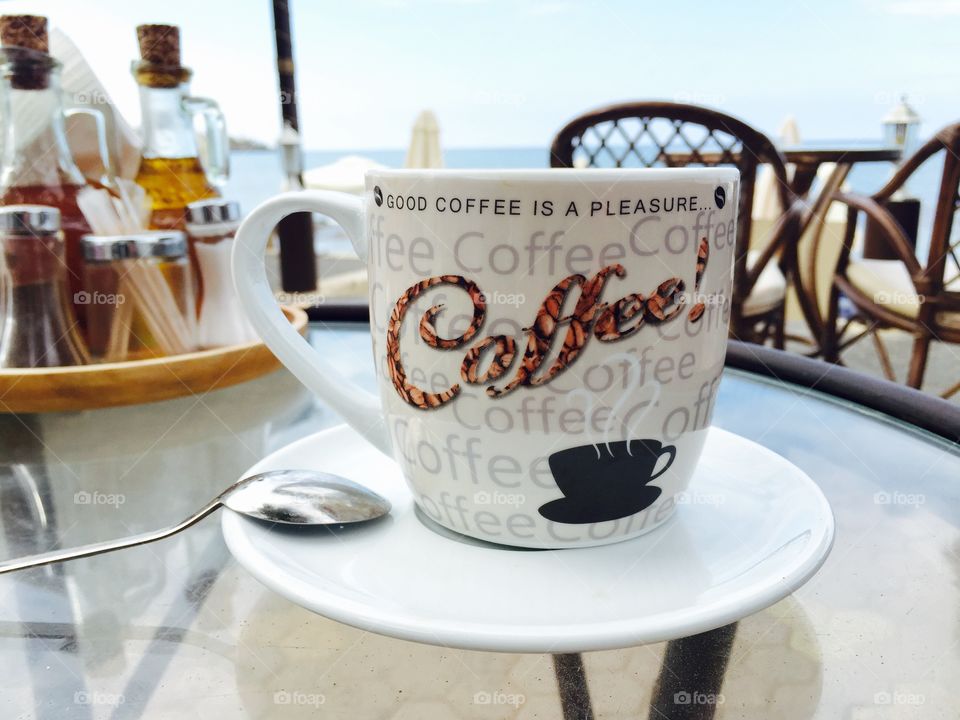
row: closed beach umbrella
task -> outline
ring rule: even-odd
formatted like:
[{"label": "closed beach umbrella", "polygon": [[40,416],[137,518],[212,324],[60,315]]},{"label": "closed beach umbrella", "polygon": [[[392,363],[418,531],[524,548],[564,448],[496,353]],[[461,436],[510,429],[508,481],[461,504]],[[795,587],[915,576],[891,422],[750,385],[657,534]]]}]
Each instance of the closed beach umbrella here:
[{"label": "closed beach umbrella", "polygon": [[782,147],[793,147],[799,145],[801,141],[798,126],[794,117],[791,115],[785,118],[778,131],[778,136]]},{"label": "closed beach umbrella", "polygon": [[435,116],[430,110],[424,110],[417,118],[413,128],[411,141],[407,154],[405,164],[406,168],[437,168],[444,167],[439,135],[439,125]]}]

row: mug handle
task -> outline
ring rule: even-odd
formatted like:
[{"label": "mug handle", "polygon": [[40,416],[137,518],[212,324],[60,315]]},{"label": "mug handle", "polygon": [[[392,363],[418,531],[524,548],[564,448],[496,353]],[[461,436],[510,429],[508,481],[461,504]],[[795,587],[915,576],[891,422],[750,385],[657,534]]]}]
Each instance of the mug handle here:
[{"label": "mug handle", "polygon": [[391,454],[390,442],[379,399],[374,395],[344,377],[293,328],[280,309],[267,278],[264,256],[268,240],[279,221],[288,215],[299,212],[317,212],[329,216],[343,228],[361,259],[367,261],[367,243],[364,230],[364,202],[356,196],[332,191],[300,191],[281,194],[267,201],[251,212],[241,224],[235,238],[231,264],[235,288],[242,308],[264,342],[278,358],[305,386],[323,399],[356,431],[384,453]]},{"label": "mug handle", "polygon": [[659,477],[667,471],[675,460],[676,454],[675,446],[671,446],[664,446],[658,454],[656,462],[659,462],[660,458],[665,454],[669,454],[669,459],[665,466],[658,472],[653,475],[650,479],[652,481]]}]

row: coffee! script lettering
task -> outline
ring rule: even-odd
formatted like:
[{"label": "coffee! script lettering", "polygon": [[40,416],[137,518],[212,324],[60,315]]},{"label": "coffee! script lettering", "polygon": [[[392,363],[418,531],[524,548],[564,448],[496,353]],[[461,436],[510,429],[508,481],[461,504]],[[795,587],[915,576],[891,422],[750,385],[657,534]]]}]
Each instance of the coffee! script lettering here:
[{"label": "coffee! script lettering", "polygon": [[[591,335],[601,342],[614,342],[631,336],[645,325],[666,323],[679,315],[685,303],[685,282],[675,277],[663,281],[650,294],[632,293],[612,303],[598,302],[609,276],[626,277],[623,265],[615,264],[603,268],[589,280],[581,274],[570,275],[557,283],[540,305],[533,323],[525,329],[526,345],[512,379],[505,384],[486,387],[486,394],[492,398],[501,398],[522,386],[537,386],[547,384],[571,366],[584,349]],[[420,409],[438,408],[456,398],[462,386],[457,382],[442,392],[428,392],[409,382],[401,360],[400,329],[410,304],[430,289],[443,285],[457,287],[466,292],[472,304],[474,314],[468,327],[459,337],[443,338],[436,330],[436,320],[444,306],[434,305],[425,311],[419,322],[419,333],[425,344],[441,350],[459,349],[476,337],[485,320],[486,306],[483,292],[476,283],[460,275],[442,275],[423,280],[407,289],[397,301],[391,314],[386,335],[387,367],[396,391],[405,402]],[[514,366],[518,352],[516,339],[501,335],[486,337],[466,352],[460,368],[461,377],[467,383],[481,385],[496,381]],[[709,245],[705,237],[699,245],[695,281],[698,289],[709,257]],[[556,358],[546,370],[541,370],[555,338],[564,325],[566,332]],[[580,289],[580,295],[572,312],[561,317],[561,311],[574,286]],[[689,322],[698,322],[703,315],[704,303],[696,303],[688,313]],[[488,364],[486,371],[480,369],[485,360]]]}]

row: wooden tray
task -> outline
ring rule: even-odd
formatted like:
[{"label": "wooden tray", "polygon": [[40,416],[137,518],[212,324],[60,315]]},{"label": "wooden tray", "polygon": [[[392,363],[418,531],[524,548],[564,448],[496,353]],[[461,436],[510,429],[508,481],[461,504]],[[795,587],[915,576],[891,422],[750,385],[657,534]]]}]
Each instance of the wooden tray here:
[{"label": "wooden tray", "polygon": [[[261,341],[249,344],[220,348],[154,359],[69,367],[0,370],[0,413],[36,413],[81,410],[148,403],[202,393],[246,382],[278,369],[281,364]],[[302,309],[283,306],[284,314],[301,334],[306,333],[307,315]]]}]

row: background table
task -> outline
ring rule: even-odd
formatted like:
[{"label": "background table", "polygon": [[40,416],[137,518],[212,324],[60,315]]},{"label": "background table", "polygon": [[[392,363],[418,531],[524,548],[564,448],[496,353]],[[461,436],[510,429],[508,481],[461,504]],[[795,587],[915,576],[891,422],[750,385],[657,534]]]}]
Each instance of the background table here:
[{"label": "background table", "polygon": [[[826,163],[833,163],[835,167],[831,175],[838,172],[842,173],[840,185],[854,164],[877,162],[896,163],[902,158],[901,148],[885,146],[860,146],[845,144],[819,146],[809,145],[794,147],[783,147],[782,151],[787,162],[795,166],[795,171],[791,179],[791,187],[798,196],[805,196],[810,189],[821,166]],[[840,188],[838,183],[834,189]]]},{"label": "background table", "polygon": [[[861,388],[846,384],[844,370],[811,364],[777,365],[771,355],[738,349],[733,360],[745,369],[728,369],[721,386],[714,423],[778,451],[818,480],[834,508],[838,525],[835,549],[820,573],[797,594],[739,623],[736,630],[682,643],[585,654],[582,661],[596,718],[679,717],[768,718],[954,718],[958,716],[960,560],[960,453],[953,443],[853,403],[763,376],[769,369],[895,410],[904,390],[869,380]],[[311,717],[404,718],[555,718],[587,697],[572,656],[510,655],[460,651],[383,638],[315,616],[265,590],[230,559],[213,517],[176,538],[128,551],[0,577],[0,703],[4,717],[73,718]],[[8,557],[140,532],[181,519],[268,452],[339,420],[283,371],[248,384],[203,396],[133,408],[30,417],[0,416],[0,555]],[[344,373],[373,385],[369,340],[363,325],[343,325],[311,334]],[[955,411],[933,403],[912,408],[916,422],[960,428]],[[700,695],[679,680],[720,670],[720,695]]]}]

